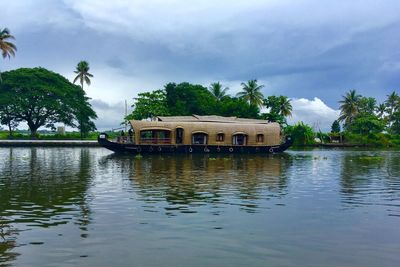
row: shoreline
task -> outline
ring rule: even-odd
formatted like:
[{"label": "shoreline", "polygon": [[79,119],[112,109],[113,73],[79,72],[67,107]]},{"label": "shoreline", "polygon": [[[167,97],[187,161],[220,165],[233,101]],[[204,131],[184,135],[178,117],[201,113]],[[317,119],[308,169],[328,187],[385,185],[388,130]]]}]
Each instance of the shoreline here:
[{"label": "shoreline", "polygon": [[100,147],[100,146],[97,140],[0,140],[0,147]]}]

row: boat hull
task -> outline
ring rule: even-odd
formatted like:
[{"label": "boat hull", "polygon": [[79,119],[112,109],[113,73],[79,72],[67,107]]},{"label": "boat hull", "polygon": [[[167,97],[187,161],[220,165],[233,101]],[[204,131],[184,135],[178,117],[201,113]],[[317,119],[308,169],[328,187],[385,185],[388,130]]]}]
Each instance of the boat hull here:
[{"label": "boat hull", "polygon": [[149,154],[176,153],[188,153],[186,154],[195,153],[225,153],[229,154],[236,153],[261,153],[265,154],[272,153],[277,153],[282,152],[289,148],[292,144],[291,138],[287,138],[285,142],[280,145],[272,146],[229,146],[207,145],[178,145],[164,144],[160,145],[156,144],[144,144],[120,143],[110,141],[106,138],[102,137],[98,137],[98,141],[101,146],[117,153]]}]

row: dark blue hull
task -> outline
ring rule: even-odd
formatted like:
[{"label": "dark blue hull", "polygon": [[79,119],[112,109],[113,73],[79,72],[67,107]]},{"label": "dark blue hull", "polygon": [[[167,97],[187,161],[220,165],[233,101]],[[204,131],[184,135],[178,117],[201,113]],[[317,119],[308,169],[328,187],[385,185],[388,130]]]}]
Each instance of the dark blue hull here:
[{"label": "dark blue hull", "polygon": [[277,153],[282,152],[289,148],[292,144],[290,137],[281,145],[273,146],[229,146],[207,145],[173,145],[165,144],[159,145],[155,144],[149,145],[140,145],[128,143],[119,143],[110,141],[105,138],[99,138],[98,141],[100,145],[104,147],[117,153],[149,154],[172,153],[222,153],[250,153],[248,154],[261,153],[265,154],[268,153]]}]

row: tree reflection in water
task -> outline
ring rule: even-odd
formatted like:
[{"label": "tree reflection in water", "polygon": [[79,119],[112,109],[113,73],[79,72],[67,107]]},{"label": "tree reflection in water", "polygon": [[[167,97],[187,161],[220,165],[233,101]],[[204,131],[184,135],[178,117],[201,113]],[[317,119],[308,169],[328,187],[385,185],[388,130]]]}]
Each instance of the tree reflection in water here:
[{"label": "tree reflection in water", "polygon": [[129,172],[131,178],[133,189],[138,196],[139,200],[145,203],[166,202],[167,204],[164,208],[167,215],[174,216],[175,212],[188,213],[195,213],[200,206],[209,205],[213,208],[207,210],[217,214],[221,211],[224,205],[237,205],[242,210],[249,212],[255,212],[259,209],[258,200],[263,199],[278,198],[286,194],[287,179],[286,170],[290,164],[290,157],[286,155],[263,156],[247,155],[231,155],[213,158],[208,155],[162,155],[146,156],[136,159],[128,155],[123,156],[114,154],[103,158],[100,165],[104,168],[110,169],[114,172],[119,171]]},{"label": "tree reflection in water", "polygon": [[395,211],[389,203],[400,200],[400,194],[399,190],[400,182],[400,175],[399,154],[396,152],[367,152],[363,153],[348,153],[343,155],[341,161],[341,177],[340,181],[341,185],[342,201],[347,205],[353,206],[370,205],[382,205],[379,203],[387,203],[384,205],[389,207],[389,212],[392,211],[391,215],[400,216],[399,210]]},{"label": "tree reflection in water", "polygon": [[[9,264],[18,254],[13,252],[14,248],[22,244],[18,244],[18,232],[31,229],[37,227],[46,228],[73,222],[82,230],[81,237],[87,236],[87,226],[90,222],[90,211],[86,193],[91,177],[91,156],[88,149],[65,149],[61,152],[56,148],[52,149],[28,148],[10,148],[7,153],[1,154],[0,171],[1,175],[0,180],[0,264]],[[4,149],[2,153],[8,151]]]}]

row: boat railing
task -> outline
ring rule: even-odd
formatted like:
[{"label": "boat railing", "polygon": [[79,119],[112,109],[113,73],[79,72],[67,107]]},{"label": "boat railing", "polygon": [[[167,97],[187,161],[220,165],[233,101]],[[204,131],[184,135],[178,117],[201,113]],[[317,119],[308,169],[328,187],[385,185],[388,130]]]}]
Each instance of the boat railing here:
[{"label": "boat railing", "polygon": [[129,136],[117,136],[114,140],[114,142],[121,143],[134,143],[134,138]]},{"label": "boat railing", "polygon": [[171,144],[171,138],[141,138],[140,141],[141,139],[141,144]]}]

